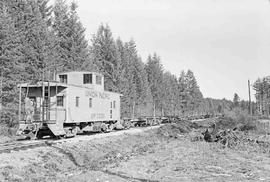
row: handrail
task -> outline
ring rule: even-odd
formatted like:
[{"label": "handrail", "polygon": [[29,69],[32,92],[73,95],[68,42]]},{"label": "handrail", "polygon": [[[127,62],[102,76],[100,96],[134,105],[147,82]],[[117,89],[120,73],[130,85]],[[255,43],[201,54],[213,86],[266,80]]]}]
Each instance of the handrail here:
[{"label": "handrail", "polygon": [[[34,122],[40,122],[47,123],[49,121],[55,121],[59,119],[54,117],[56,115],[52,112],[62,112],[62,113],[63,118],[61,119],[65,120],[66,118],[66,112],[67,112],[65,108],[52,108],[48,109],[43,112],[35,111],[31,117],[31,120]],[[24,118],[20,120],[22,121],[26,121],[27,119],[27,115],[24,115]],[[61,113],[57,113],[60,114],[61,114]]]}]

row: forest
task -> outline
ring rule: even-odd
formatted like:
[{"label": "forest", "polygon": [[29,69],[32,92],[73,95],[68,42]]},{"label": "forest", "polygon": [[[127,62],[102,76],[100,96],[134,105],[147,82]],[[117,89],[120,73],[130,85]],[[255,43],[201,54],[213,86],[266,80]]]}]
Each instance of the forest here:
[{"label": "forest", "polygon": [[49,0],[0,0],[0,11],[0,96],[0,118],[1,122],[10,126],[14,126],[17,122],[18,108],[18,91],[17,84],[24,82],[35,82],[42,79],[49,80],[53,79],[55,74],[65,71],[95,71],[104,74],[105,80],[105,89],[123,94],[121,101],[121,113],[122,117],[127,117],[152,116],[155,109],[156,115],[195,115],[209,113],[213,114],[218,113],[223,113],[238,108],[244,110],[248,110],[248,102],[240,100],[239,96],[234,95],[233,101],[224,99],[220,100],[203,97],[194,74],[191,70],[179,70],[179,75],[174,75],[164,69],[161,57],[156,53],[150,53],[146,60],[142,60],[136,48],[136,42],[132,39],[124,42],[120,37],[113,37],[112,32],[108,24],[100,24],[97,31],[92,36],[90,41],[86,40],[85,29],[79,18],[77,10],[78,6],[75,2],[68,3],[64,0],[56,0],[54,4],[50,5]]},{"label": "forest", "polygon": [[264,76],[266,77],[258,78],[253,85],[253,89],[256,91],[255,98],[256,98],[258,114],[269,117],[270,111],[270,76]]}]

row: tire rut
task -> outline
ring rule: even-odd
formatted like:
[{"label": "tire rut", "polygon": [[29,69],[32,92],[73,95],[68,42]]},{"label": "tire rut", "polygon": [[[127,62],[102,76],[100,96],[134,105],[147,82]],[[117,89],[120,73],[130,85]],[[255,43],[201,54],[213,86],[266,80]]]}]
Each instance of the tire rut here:
[{"label": "tire rut", "polygon": [[71,152],[68,152],[61,148],[56,146],[51,145],[50,147],[54,148],[60,152],[61,153],[67,156],[69,159],[75,166],[80,167],[84,167],[84,166],[79,164],[74,156]]},{"label": "tire rut", "polygon": [[102,170],[101,172],[105,173],[109,175],[117,176],[127,180],[136,180],[142,182],[161,182],[157,180],[152,180],[140,178],[133,177],[127,176],[127,175],[114,172],[107,170]]}]

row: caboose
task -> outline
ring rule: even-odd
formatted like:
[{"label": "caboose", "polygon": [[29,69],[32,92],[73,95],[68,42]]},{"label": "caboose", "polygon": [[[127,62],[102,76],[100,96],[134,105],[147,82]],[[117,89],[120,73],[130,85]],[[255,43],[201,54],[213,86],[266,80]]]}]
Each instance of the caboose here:
[{"label": "caboose", "polygon": [[[34,84],[23,83],[19,85],[20,91],[19,116],[19,129],[17,134],[37,138],[50,134],[57,136],[75,136],[78,132],[99,131],[107,132],[113,129],[120,120],[120,98],[121,94],[104,90],[104,77],[102,74],[94,72],[76,72],[74,71],[57,74],[55,81],[40,81]],[[22,98],[22,94],[25,94],[25,99],[21,102]]]}]

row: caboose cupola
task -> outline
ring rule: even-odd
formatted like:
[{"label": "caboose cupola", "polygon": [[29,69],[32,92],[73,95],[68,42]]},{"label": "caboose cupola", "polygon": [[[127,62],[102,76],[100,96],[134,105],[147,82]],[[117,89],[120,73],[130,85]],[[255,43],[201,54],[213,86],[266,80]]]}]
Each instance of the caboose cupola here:
[{"label": "caboose cupola", "polygon": [[67,72],[58,74],[56,80],[57,81],[58,81],[61,83],[75,85],[79,86],[83,86],[97,89],[102,90],[104,90],[104,78],[102,74],[94,72],[81,72],[73,71],[71,72]]}]

